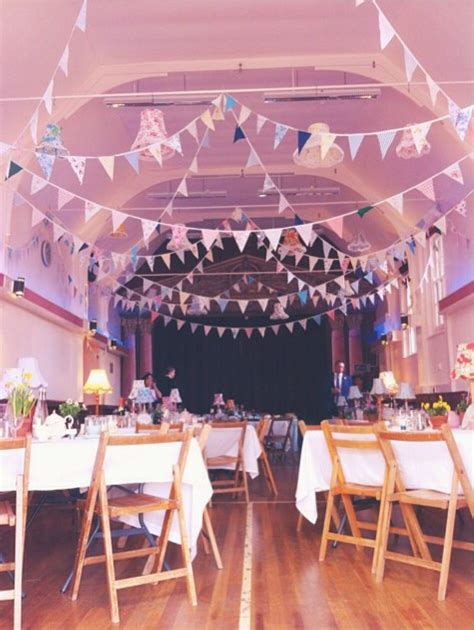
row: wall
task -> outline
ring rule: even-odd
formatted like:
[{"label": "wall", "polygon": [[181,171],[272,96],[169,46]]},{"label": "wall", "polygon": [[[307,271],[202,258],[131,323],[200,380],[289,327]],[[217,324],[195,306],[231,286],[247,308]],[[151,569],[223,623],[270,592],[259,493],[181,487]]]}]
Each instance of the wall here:
[{"label": "wall", "polygon": [[[86,337],[84,341],[84,382],[92,368],[100,368],[105,369],[112,388],[112,393],[101,396],[100,400],[101,404],[118,406],[120,400],[121,390],[121,355],[117,352],[109,350],[106,343],[95,338],[88,338]],[[93,405],[96,398],[92,395],[84,394],[84,403],[87,405]]]}]

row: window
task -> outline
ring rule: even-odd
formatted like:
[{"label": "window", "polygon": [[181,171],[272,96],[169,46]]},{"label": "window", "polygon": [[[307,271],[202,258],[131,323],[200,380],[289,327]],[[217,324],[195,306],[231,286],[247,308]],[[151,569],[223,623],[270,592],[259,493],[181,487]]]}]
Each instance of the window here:
[{"label": "window", "polygon": [[434,324],[436,328],[444,324],[444,319],[439,310],[439,303],[445,295],[445,268],[443,238],[439,235],[433,235],[430,240],[431,276],[432,280],[432,284],[434,312]]},{"label": "window", "polygon": [[410,324],[408,328],[402,331],[402,341],[403,357],[405,358],[414,354],[417,352],[416,329],[413,323],[413,300],[411,290],[410,282],[406,280],[405,286],[405,290],[402,294],[402,299],[404,310],[404,314],[408,314],[409,324]]}]

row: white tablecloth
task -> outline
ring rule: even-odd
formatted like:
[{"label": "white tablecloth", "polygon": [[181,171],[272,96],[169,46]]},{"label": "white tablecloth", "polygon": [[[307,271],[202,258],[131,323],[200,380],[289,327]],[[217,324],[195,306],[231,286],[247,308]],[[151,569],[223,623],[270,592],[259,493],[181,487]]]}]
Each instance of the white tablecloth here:
[{"label": "white tablecloth", "polygon": [[[98,445],[98,438],[84,438],[69,440],[39,442],[33,441],[32,447],[30,473],[30,490],[56,490],[89,487]],[[168,496],[172,478],[172,465],[176,462],[180,444],[176,443],[139,446],[120,446],[112,447],[108,450],[105,465],[106,485],[150,482],[145,484],[145,492],[162,496]],[[212,489],[204,462],[197,441],[192,439],[182,482],[182,488],[190,545],[194,549],[201,528],[203,510],[212,497]],[[14,489],[16,476],[22,473],[22,457],[20,451],[0,451],[0,491],[9,491]],[[153,535],[160,535],[164,513],[154,512],[146,515],[145,522]],[[177,518],[175,514],[169,540],[179,544],[180,538]]]},{"label": "white tablecloth", "polygon": [[[402,478],[407,488],[428,489],[450,493],[453,468],[445,443],[392,443],[401,467]],[[302,448],[296,493],[296,507],[310,522],[315,523],[318,516],[315,492],[329,490],[332,467],[323,432],[319,431],[308,431],[304,438]],[[378,451],[354,451],[348,450],[344,452],[340,449],[341,462],[347,482],[371,485],[382,485],[385,465],[382,454]],[[471,483],[474,483],[474,431],[454,430],[453,434],[457,444]]]},{"label": "white tablecloth", "polygon": [[[241,429],[227,428],[215,428],[213,427],[209,434],[208,440],[205,451],[206,457],[231,456],[236,456],[238,453],[238,443]],[[258,464],[258,460],[262,451],[254,426],[248,424],[246,430],[243,452],[244,456],[244,466],[247,473],[253,478],[257,477],[259,473]],[[236,468],[234,464],[229,466],[222,466],[218,467],[232,470]]]}]

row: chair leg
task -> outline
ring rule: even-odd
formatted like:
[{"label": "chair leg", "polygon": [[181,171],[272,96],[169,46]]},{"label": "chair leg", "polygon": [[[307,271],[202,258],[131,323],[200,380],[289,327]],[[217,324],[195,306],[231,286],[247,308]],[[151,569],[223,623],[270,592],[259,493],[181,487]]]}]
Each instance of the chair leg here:
[{"label": "chair leg", "polygon": [[209,555],[211,550],[210,549],[209,542],[207,537],[207,533],[201,530],[200,537],[202,541],[205,555]]},{"label": "chair leg", "polygon": [[453,537],[456,515],[456,500],[452,498],[448,508],[446,526],[444,542],[438,591],[438,601],[445,601],[447,585],[449,573]]},{"label": "chair leg", "polygon": [[303,522],[303,516],[300,512],[298,515],[298,517],[296,531],[299,532],[301,531]]},{"label": "chair leg", "polygon": [[246,503],[249,503],[249,498],[248,483],[247,474],[244,467],[244,463],[242,461],[242,471],[244,486],[245,491]]},{"label": "chair leg", "polygon": [[261,456],[262,460],[262,465],[265,475],[268,487],[272,493],[276,496],[278,495],[278,492],[276,484],[270,464],[267,455],[262,446],[262,452]]},{"label": "chair leg", "polygon": [[100,505],[102,529],[106,563],[106,569],[110,608],[112,623],[119,623],[120,619],[119,614],[117,591],[115,585],[115,576],[113,552],[110,522],[107,507],[107,490],[103,481],[101,481],[100,488]]},{"label": "chair leg", "polygon": [[327,502],[324,520],[322,536],[320,549],[319,560],[321,562],[325,560],[327,550],[328,540],[328,535],[330,527],[332,511],[333,510],[334,498],[332,492],[329,492]]},{"label": "chair leg", "polygon": [[14,630],[21,630],[22,600],[22,587],[23,565],[24,541],[24,526],[25,512],[23,506],[23,479],[20,475],[17,480],[16,497],[15,537],[15,557],[14,564],[15,568],[14,579]]},{"label": "chair leg", "polygon": [[[207,534],[210,542],[217,568],[222,570],[223,566],[219,549],[217,543],[210,516],[207,507],[206,507],[203,514],[203,518]],[[204,537],[204,540],[208,541]]]},{"label": "chair leg", "polygon": [[182,499],[179,489],[179,472],[177,467],[175,465],[174,473],[176,485],[176,499],[178,503],[178,508],[177,508],[180,533],[182,558],[186,572],[186,582],[188,594],[190,601],[193,606],[197,606],[197,597],[195,585],[187,530]]},{"label": "chair leg", "polygon": [[91,505],[84,512],[80,536],[76,553],[73,570],[73,586],[71,596],[72,601],[77,600],[85,560],[94,513],[95,505]]},{"label": "chair leg", "polygon": [[382,518],[382,526],[381,524],[382,531],[379,542],[379,548],[375,555],[377,556],[376,562],[377,566],[375,568],[375,580],[377,583],[381,583],[383,579],[385,566],[385,555],[387,550],[389,535],[389,526],[391,519],[393,503],[387,499],[384,504],[386,505],[381,507],[383,513]]}]

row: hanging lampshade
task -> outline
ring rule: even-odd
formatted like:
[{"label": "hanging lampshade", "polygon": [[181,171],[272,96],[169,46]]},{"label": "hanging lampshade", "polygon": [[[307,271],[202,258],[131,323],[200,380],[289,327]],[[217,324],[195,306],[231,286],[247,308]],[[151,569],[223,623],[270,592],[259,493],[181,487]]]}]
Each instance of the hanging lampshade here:
[{"label": "hanging lampshade", "polygon": [[68,149],[64,145],[62,138],[62,129],[60,125],[53,123],[48,123],[44,134],[36,148],[36,153],[43,153],[57,157],[63,157],[70,154]]},{"label": "hanging lampshade", "polygon": [[362,231],[358,233],[348,245],[348,250],[351,252],[360,252],[367,251],[371,246],[367,240],[364,233]]},{"label": "hanging lampshade", "polygon": [[[149,146],[153,144],[163,142],[169,140],[166,130],[163,111],[156,109],[146,109],[141,112],[140,121],[140,125],[138,133],[132,145],[131,149],[137,149]],[[171,147],[161,143],[161,156],[162,160],[170,159],[175,154],[175,150]],[[152,161],[156,159],[147,148],[140,153],[140,159]]]},{"label": "hanging lampshade", "polygon": [[284,235],[283,240],[281,244],[278,249],[279,255],[286,255],[289,253],[305,253],[306,249],[300,240],[297,230],[293,228],[286,230]]},{"label": "hanging lampshade", "polygon": [[421,150],[418,152],[412,133],[411,128],[408,128],[403,131],[402,139],[396,148],[396,154],[399,158],[406,159],[419,158],[430,153],[431,149],[431,145],[426,138],[421,138],[420,141]]},{"label": "hanging lampshade", "polygon": [[273,307],[273,311],[269,318],[272,320],[278,320],[287,319],[290,317],[289,316],[286,312],[282,304],[278,302],[276,302]]},{"label": "hanging lampshade", "polygon": [[319,168],[328,168],[333,167],[341,162],[344,158],[344,150],[338,145],[333,142],[323,159],[321,156],[321,134],[329,133],[329,126],[324,123],[314,123],[308,127],[308,131],[312,134],[305,144],[301,152],[295,151],[293,155],[293,160],[297,165],[312,169]]},{"label": "hanging lampshade", "polygon": [[187,314],[190,315],[196,316],[207,315],[208,309],[203,300],[201,296],[193,295],[191,303],[187,310]]},{"label": "hanging lampshade", "polygon": [[172,233],[169,241],[167,245],[167,250],[172,251],[189,250],[193,247],[187,236],[187,228],[182,224],[177,224],[172,227]]}]

